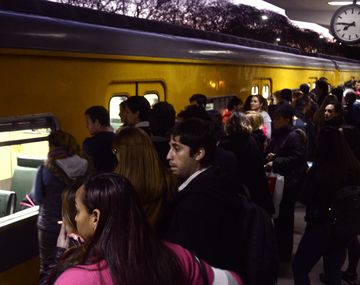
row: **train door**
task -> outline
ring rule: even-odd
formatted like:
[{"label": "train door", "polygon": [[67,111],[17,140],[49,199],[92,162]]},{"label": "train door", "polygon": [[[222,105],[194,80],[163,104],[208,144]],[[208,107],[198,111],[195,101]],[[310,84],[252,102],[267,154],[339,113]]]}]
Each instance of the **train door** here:
[{"label": "train door", "polygon": [[151,106],[160,101],[166,101],[165,85],[163,81],[128,81],[126,82],[113,82],[108,86],[105,100],[106,100],[105,104],[108,105],[109,112],[110,116],[110,120],[111,124],[114,129],[118,129],[122,124],[119,115],[119,107],[120,103],[126,100],[130,96],[144,96],[149,102]]},{"label": "train door", "polygon": [[252,80],[251,96],[252,95],[261,95],[266,99],[270,99],[270,96],[272,92],[272,79],[270,78],[256,78]]}]

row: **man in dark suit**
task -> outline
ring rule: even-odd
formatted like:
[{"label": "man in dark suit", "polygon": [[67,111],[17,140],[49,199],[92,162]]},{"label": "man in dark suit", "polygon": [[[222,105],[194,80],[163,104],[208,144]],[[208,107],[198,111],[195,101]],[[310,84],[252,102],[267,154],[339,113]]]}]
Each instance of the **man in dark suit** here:
[{"label": "man in dark suit", "polygon": [[236,215],[237,207],[233,204],[234,196],[234,185],[228,175],[219,168],[212,165],[216,147],[216,140],[208,123],[200,119],[189,119],[179,124],[173,129],[170,142],[170,148],[167,158],[169,162],[171,171],[178,177],[181,183],[176,194],[173,202],[165,216],[167,220],[165,224],[165,234],[164,238],[172,242],[177,243],[194,252],[200,257],[214,266],[239,272],[239,264],[240,248],[238,222],[239,215]]},{"label": "man in dark suit", "polygon": [[112,151],[112,145],[115,138],[115,133],[110,125],[110,121],[109,114],[106,108],[102,106],[92,106],[85,111],[85,118],[86,126],[88,130],[91,137],[86,138],[83,143],[83,149],[85,153],[90,161],[94,172],[113,171],[117,164],[117,160],[115,156]]}]

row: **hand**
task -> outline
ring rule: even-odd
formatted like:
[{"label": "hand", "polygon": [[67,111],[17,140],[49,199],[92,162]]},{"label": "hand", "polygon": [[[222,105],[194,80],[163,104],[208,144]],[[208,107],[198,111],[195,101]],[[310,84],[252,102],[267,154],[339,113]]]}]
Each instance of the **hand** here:
[{"label": "hand", "polygon": [[77,243],[81,244],[85,241],[84,240],[80,235],[73,233],[69,233],[67,236],[72,239],[76,241]]},{"label": "hand", "polygon": [[60,232],[58,236],[57,243],[57,247],[63,248],[67,249],[69,246],[69,238],[66,231],[65,226],[65,225],[64,221],[63,221]]}]

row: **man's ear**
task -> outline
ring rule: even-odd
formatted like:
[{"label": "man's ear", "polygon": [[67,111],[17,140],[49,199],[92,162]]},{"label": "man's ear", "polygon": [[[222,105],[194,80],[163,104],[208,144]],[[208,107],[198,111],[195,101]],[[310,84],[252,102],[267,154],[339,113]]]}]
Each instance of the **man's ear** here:
[{"label": "man's ear", "polygon": [[100,215],[100,210],[96,209],[94,209],[91,216],[91,221],[93,228],[94,233],[96,229],[99,221]]},{"label": "man's ear", "polygon": [[94,123],[97,127],[101,127],[101,125],[98,119],[95,119]]},{"label": "man's ear", "polygon": [[205,156],[205,150],[202,146],[194,155],[194,159],[198,161],[201,161]]},{"label": "man's ear", "polygon": [[137,111],[133,114],[136,114],[137,117],[140,121],[140,111]]}]

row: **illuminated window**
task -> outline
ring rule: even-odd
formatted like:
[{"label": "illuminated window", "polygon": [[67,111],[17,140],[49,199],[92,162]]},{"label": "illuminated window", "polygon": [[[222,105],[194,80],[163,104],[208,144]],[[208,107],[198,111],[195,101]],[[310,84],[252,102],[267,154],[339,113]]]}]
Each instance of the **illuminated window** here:
[{"label": "illuminated window", "polygon": [[259,89],[258,85],[256,85],[252,87],[251,91],[251,95],[258,95],[259,93]]},{"label": "illuminated window", "polygon": [[207,111],[212,110],[214,110],[214,103],[207,103],[206,105],[206,109]]},{"label": "illuminated window", "polygon": [[262,95],[265,99],[269,99],[270,88],[269,85],[264,85],[262,89]]},{"label": "illuminated window", "polygon": [[116,130],[121,126],[122,126],[123,122],[121,122],[121,120],[119,116],[119,106],[123,101],[127,100],[128,96],[124,94],[125,95],[117,95],[113,96],[110,100],[109,107],[110,123],[112,127]]},{"label": "illuminated window", "polygon": [[0,190],[15,194],[16,202],[10,211],[4,211],[4,207],[0,207],[0,217],[21,210],[19,202],[23,200],[26,194],[30,192],[32,187],[35,176],[37,172],[37,168],[43,163],[46,158],[49,150],[47,136],[53,131],[58,129],[59,125],[56,119],[53,115],[45,114],[15,117],[5,118],[1,118],[0,123],[0,159],[2,163],[2,169],[0,173]]},{"label": "illuminated window", "polygon": [[151,107],[157,103],[159,102],[159,98],[158,94],[154,93],[147,93],[143,96],[149,101]]}]

